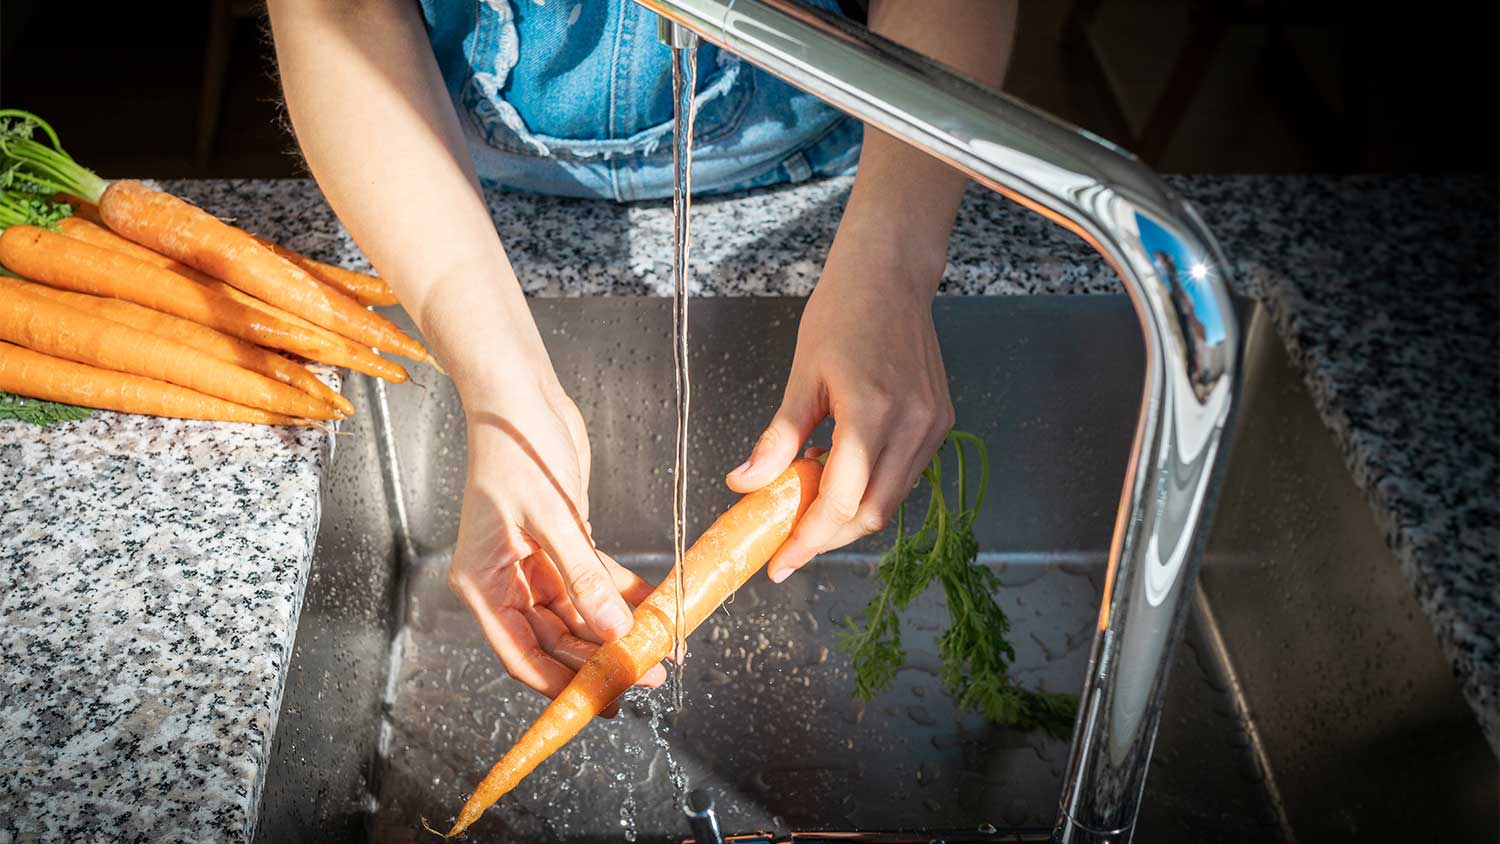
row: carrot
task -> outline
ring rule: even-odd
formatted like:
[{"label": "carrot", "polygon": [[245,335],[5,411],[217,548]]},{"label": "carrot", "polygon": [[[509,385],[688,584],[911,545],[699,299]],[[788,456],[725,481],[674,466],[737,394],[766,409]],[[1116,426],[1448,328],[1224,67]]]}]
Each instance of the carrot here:
[{"label": "carrot", "polygon": [[315,260],[261,237],[252,235],[257,242],[273,251],[281,257],[300,267],[321,282],[342,292],[366,306],[383,306],[398,305],[399,301],[394,292],[384,280],[377,276],[346,269],[338,266]]},{"label": "carrot", "polygon": [[320,362],[347,368],[394,383],[403,383],[410,377],[404,367],[392,360],[382,357],[376,352],[353,341],[322,328],[297,316],[273,307],[235,288],[215,281],[224,294],[230,298],[256,310],[275,315],[315,336],[325,338],[333,347]]},{"label": "carrot", "polygon": [[0,390],[40,399],[121,412],[189,419],[310,427],[314,422],[243,406],[174,385],[139,376],[94,367],[46,355],[0,341]]},{"label": "carrot", "polygon": [[[384,280],[374,275],[355,271],[309,258],[260,236],[251,234],[257,242],[306,271],[319,281],[340,291],[366,306],[387,306],[400,304],[395,293]],[[55,201],[66,203],[73,207],[72,217],[102,226],[106,224],[100,214],[97,206],[71,194],[61,193],[52,196]]]},{"label": "carrot", "polygon": [[64,193],[58,193],[53,196],[53,200],[73,206],[72,216],[100,225],[104,225],[102,218],[99,214],[97,206],[79,197]]},{"label": "carrot", "polygon": [[43,354],[175,384],[221,399],[289,416],[332,420],[339,417],[328,405],[297,389],[204,354],[186,346],[30,292],[24,285],[9,287],[0,302],[0,339]]},{"label": "carrot", "polygon": [[[96,205],[106,224],[117,233],[225,281],[254,296],[365,345],[435,365],[435,361],[421,345],[383,317],[365,310],[357,301],[322,284],[303,269],[273,253],[245,233],[182,200],[132,180],[108,181],[75,162],[62,148],[56,132],[43,119],[22,110],[0,108],[0,121],[8,121],[0,135],[0,163],[8,182],[29,185],[31,189],[51,195],[66,194]],[[33,138],[40,131],[44,141]]]},{"label": "carrot", "polygon": [[[310,258],[253,233],[251,237],[283,258],[302,268],[319,281],[340,291],[366,306],[388,306],[400,304],[396,294],[383,279],[372,274],[355,271]],[[61,193],[53,196],[54,201],[67,203],[73,207],[72,217],[102,226],[106,225],[96,205],[69,194]]]},{"label": "carrot", "polygon": [[302,355],[317,361],[347,368],[396,383],[402,383],[409,378],[404,368],[345,338],[268,304],[198,270],[140,245],[88,220],[73,216],[58,222],[58,229],[70,237],[113,251],[132,256],[146,263],[168,270],[193,281],[231,300],[271,318],[298,328],[322,342],[326,350],[317,355]]},{"label": "carrot", "polygon": [[[510,791],[541,762],[562,747],[592,719],[671,652],[674,642],[675,578],[671,575],[636,608],[632,630],[617,641],[602,646],[478,785],[446,837],[457,836],[476,821],[488,807]],[[737,589],[770,560],[815,497],[823,468],[817,460],[799,459],[771,484],[746,496],[717,519],[688,550],[683,561],[684,589],[683,611],[686,631],[691,632]]]},{"label": "carrot", "polygon": [[[62,149],[56,132],[42,119],[28,112],[12,109],[0,109],[0,124],[7,120],[20,124],[9,134],[0,134],[0,163],[9,179],[38,191],[78,198],[83,206],[89,204],[98,205],[111,184],[77,163]],[[406,380],[405,370],[381,359],[366,348],[348,342],[336,349],[334,356],[327,359],[293,349],[288,349],[309,358],[343,366],[398,382]],[[441,372],[441,368],[421,346],[391,326],[417,359],[430,363]],[[244,239],[249,236],[204,214],[215,226],[223,226]],[[362,310],[354,302],[357,311],[380,323],[391,325],[381,317]],[[40,131],[46,140],[39,142],[29,135]],[[322,340],[335,336],[333,331],[323,331]],[[247,338],[277,348],[286,348],[273,343]],[[182,202],[182,207],[199,214],[203,213]],[[264,248],[255,243],[254,249],[265,252]],[[292,266],[293,273],[303,271]]]},{"label": "carrot", "polygon": [[120,180],[110,183],[100,197],[98,210],[110,229],[138,243],[201,270],[271,304],[368,346],[423,362],[432,360],[425,349],[391,322],[365,309],[356,300],[319,282],[306,271],[256,242],[251,236],[180,199],[133,180]]},{"label": "carrot", "polygon": [[0,276],[0,289],[26,291],[101,317],[177,342],[218,359],[244,368],[301,390],[346,415],[354,412],[353,405],[300,364],[274,353],[193,322],[166,314],[126,301],[72,292]]},{"label": "carrot", "polygon": [[318,360],[335,346],[332,342],[256,310],[176,274],[119,253],[32,226],[10,226],[0,236],[0,263],[21,276],[56,287],[89,294],[123,299],[214,328],[247,341]]}]

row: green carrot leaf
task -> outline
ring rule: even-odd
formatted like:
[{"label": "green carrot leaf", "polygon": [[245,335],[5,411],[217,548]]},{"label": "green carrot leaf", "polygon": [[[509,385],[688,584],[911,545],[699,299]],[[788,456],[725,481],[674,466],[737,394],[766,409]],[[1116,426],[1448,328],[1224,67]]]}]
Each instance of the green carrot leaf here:
[{"label": "green carrot leaf", "polygon": [[89,408],[31,398],[0,391],[0,420],[13,419],[41,426],[82,420],[90,416],[92,412]]},{"label": "green carrot leaf", "polygon": [[[109,183],[75,161],[62,148],[56,132],[44,120],[32,113],[15,109],[2,109],[0,113],[0,188],[19,188],[43,194],[68,193],[96,203]],[[39,131],[43,141],[34,139]]]},{"label": "green carrot leaf", "polygon": [[[1015,651],[1009,640],[1009,620],[993,598],[1000,585],[993,572],[978,563],[979,546],[973,528],[988,482],[988,457],[982,442],[971,434],[953,431],[948,437],[957,461],[955,510],[944,492],[941,452],[923,473],[930,490],[928,509],[921,525],[913,533],[906,532],[904,504],[899,512],[895,544],[882,558],[875,573],[882,587],[866,608],[863,628],[850,619],[840,635],[839,649],[850,655],[856,696],[867,701],[891,684],[907,657],[901,643],[899,614],[936,579],[943,589],[951,624],[939,638],[940,679],[961,708],[981,713],[991,721],[1026,731],[1039,730],[1064,739],[1072,730],[1078,703],[1073,696],[1025,689],[1015,685],[1008,675]],[[980,471],[976,486],[966,466],[966,447],[978,456]]]}]

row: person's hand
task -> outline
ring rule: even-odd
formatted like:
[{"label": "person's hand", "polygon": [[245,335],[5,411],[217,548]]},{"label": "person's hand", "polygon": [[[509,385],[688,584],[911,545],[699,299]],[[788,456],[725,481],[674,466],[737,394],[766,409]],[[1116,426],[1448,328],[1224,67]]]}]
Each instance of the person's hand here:
[{"label": "person's hand", "polygon": [[729,488],[742,493],[759,489],[787,468],[814,427],[830,414],[835,421],[831,450],[818,495],[801,521],[767,566],[768,576],[779,583],[815,556],[882,529],[906,496],[955,421],[931,311],[931,297],[941,273],[942,257],[902,255],[900,246],[884,238],[863,236],[847,216],[801,319],[794,359],[781,405],[747,461],[726,478]]},{"label": "person's hand", "polygon": [[[449,585],[474,614],[486,638],[510,674],[550,698],[556,697],[600,644],[620,637],[632,627],[631,605],[649,595],[651,587],[594,546],[588,516],[589,449],[583,418],[544,363],[544,377],[465,391],[469,462],[457,543],[449,573]],[[665,680],[665,669],[656,665],[640,682],[654,687]]]}]

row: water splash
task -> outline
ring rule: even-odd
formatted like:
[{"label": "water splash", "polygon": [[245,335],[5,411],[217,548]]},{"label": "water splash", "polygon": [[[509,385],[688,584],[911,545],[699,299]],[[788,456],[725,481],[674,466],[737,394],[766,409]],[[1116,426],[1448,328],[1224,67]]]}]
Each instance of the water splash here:
[{"label": "water splash", "polygon": [[627,793],[620,809],[620,825],[623,829],[622,835],[627,842],[635,842],[638,836],[637,805],[633,788],[627,786]]},{"label": "water splash", "polygon": [[688,782],[686,772],[672,755],[668,738],[670,725],[667,721],[667,715],[675,710],[670,705],[659,693],[644,689],[634,689],[627,693],[627,700],[636,708],[637,713],[643,708],[647,715],[653,743],[658,748],[658,755],[667,765],[666,775],[676,792],[675,799],[679,807],[686,794]]}]

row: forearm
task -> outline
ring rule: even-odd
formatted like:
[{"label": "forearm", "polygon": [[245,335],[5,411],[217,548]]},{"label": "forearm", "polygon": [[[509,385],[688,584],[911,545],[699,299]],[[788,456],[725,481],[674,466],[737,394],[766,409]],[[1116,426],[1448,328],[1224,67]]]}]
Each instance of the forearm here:
[{"label": "forearm", "polygon": [[[906,275],[934,292],[940,279],[953,222],[967,183],[966,176],[923,152],[877,130],[867,127],[856,180],[839,233],[863,244],[885,244],[894,253],[887,257],[905,264]],[[1014,40],[1017,5],[1011,0],[873,0],[870,10],[870,28],[874,31],[996,90],[1003,82]]]},{"label": "forearm", "polygon": [[270,0],[269,9],[287,107],[303,153],[326,198],[380,273],[387,278],[460,388],[525,368],[493,366],[496,356],[534,355],[542,348],[518,284],[484,204],[460,128],[429,45],[416,3],[405,0]]}]

